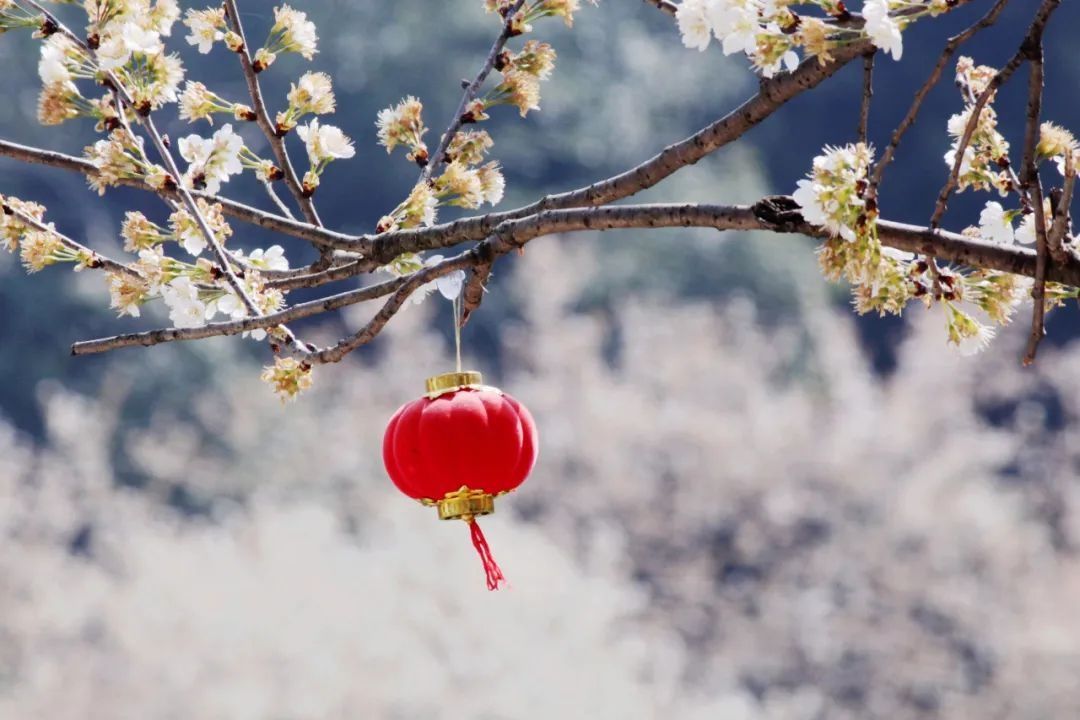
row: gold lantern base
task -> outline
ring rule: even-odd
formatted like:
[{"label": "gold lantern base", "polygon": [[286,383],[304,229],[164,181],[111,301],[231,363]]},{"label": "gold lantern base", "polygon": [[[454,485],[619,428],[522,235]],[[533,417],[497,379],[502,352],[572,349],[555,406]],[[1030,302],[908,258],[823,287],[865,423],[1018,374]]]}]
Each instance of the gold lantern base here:
[{"label": "gold lantern base", "polygon": [[441,520],[461,519],[470,522],[476,517],[494,513],[494,496],[481,490],[473,490],[463,485],[459,490],[446,494],[444,498],[434,502]]}]

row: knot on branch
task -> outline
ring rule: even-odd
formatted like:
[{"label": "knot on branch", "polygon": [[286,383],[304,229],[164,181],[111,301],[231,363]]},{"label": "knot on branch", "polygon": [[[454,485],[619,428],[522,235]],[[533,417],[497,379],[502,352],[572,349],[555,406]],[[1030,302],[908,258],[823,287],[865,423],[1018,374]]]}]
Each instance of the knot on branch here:
[{"label": "knot on branch", "polygon": [[1018,53],[1026,60],[1030,62],[1041,60],[1043,52],[1041,35],[1037,34],[1029,34],[1022,42]]},{"label": "knot on branch", "polygon": [[488,242],[481,242],[474,247],[470,253],[475,257],[477,265],[489,265],[496,259],[496,253],[492,244]]},{"label": "knot on branch", "polygon": [[780,231],[794,231],[804,224],[804,219],[801,213],[801,208],[790,196],[778,195],[776,196],[766,196],[754,204],[751,209],[755,217],[772,229]]}]

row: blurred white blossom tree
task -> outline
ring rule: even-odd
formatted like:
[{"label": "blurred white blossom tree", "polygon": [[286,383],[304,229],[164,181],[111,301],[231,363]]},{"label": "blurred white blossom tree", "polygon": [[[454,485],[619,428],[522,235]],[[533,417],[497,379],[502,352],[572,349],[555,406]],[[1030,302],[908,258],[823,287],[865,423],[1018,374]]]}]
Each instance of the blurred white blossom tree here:
[{"label": "blurred white blossom tree", "polygon": [[[536,477],[490,524],[513,587],[490,595],[457,531],[400,501],[377,461],[383,419],[429,368],[447,360],[422,313],[404,313],[377,363],[342,367],[344,383],[312,389],[316,402],[281,408],[238,369],[232,392],[201,397],[194,422],[163,413],[144,428],[121,430],[122,377],[93,400],[60,390],[44,392],[49,445],[36,449],[5,428],[0,450],[0,717],[266,718],[611,716],[809,720],[822,717],[1070,717],[1080,709],[1073,687],[1080,664],[1074,608],[1080,596],[1078,488],[1075,483],[1077,344],[1049,350],[1035,371],[1021,371],[1004,353],[952,359],[940,348],[939,319],[927,313],[902,343],[896,372],[883,382],[861,355],[846,318],[811,303],[804,326],[760,327],[751,306],[631,304],[610,316],[571,311],[580,288],[569,269],[591,263],[588,248],[540,243],[515,267],[527,325],[540,335],[539,353],[522,353],[508,379],[546,430]],[[107,446],[122,445],[147,483],[139,491],[114,485]],[[180,491],[198,511],[183,513],[159,501]],[[616,325],[622,334],[614,367],[604,350]],[[525,326],[507,326],[503,340],[514,353]],[[1000,339],[1009,348],[1023,346],[1025,332],[1014,329]],[[199,440],[200,424],[217,439],[213,446]],[[681,353],[656,352],[674,342]]]}]

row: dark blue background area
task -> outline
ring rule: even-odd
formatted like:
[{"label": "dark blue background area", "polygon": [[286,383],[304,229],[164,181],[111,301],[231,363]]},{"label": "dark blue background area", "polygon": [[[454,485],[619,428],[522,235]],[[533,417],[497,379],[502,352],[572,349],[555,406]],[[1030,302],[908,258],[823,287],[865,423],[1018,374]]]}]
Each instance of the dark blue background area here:
[{"label": "dark blue background area", "polygon": [[[487,128],[497,140],[494,155],[504,162],[509,190],[503,208],[529,201],[544,192],[571,189],[623,170],[721,116],[753,92],[756,81],[742,58],[725,59],[716,45],[703,54],[681,48],[672,19],[634,0],[604,0],[599,9],[584,8],[573,31],[548,22],[539,31],[559,52],[559,65],[545,92],[561,84],[568,89],[552,95],[553,113],[535,113],[523,120],[510,110],[495,111]],[[262,78],[266,96],[277,105],[291,81],[307,68],[325,70],[335,78],[339,109],[332,121],[357,141],[357,160],[330,166],[316,201],[327,225],[349,232],[371,231],[379,217],[397,204],[415,179],[415,168],[375,146],[375,114],[407,93],[423,98],[431,145],[459,100],[458,80],[472,74],[494,35],[494,25],[469,4],[404,0],[395,3],[338,1],[309,4],[321,33],[321,51],[313,65],[285,56]],[[185,404],[185,384],[215,385],[213,363],[199,347],[185,345],[75,359],[68,352],[72,340],[158,326],[163,317],[149,313],[141,321],[116,320],[104,305],[105,291],[90,278],[73,288],[68,273],[56,268],[28,277],[11,259],[0,266],[0,367],[8,381],[0,385],[0,408],[11,421],[36,437],[42,432],[34,388],[46,378],[92,393],[108,370],[117,370],[137,379],[126,415],[135,423],[156,403]],[[728,148],[702,162],[715,177],[724,177],[727,168],[758,164],[768,192],[790,193],[823,145],[851,142],[855,136],[862,77],[861,64],[854,63],[813,91],[796,98],[742,140],[749,154],[739,160]],[[603,284],[582,305],[601,306],[622,294],[660,288],[667,293],[720,301],[734,292],[750,292],[769,316],[794,313],[781,281],[771,281],[769,253],[740,246],[705,255],[688,244],[659,254],[644,238],[617,247],[605,237],[604,252],[633,252],[632,272],[618,282]],[[124,209],[138,209],[161,221],[163,208],[153,195],[119,188],[99,199],[73,174],[0,160],[0,192],[42,202],[58,227],[109,253],[118,249],[117,233]],[[882,186],[881,205],[885,218],[925,224],[945,175],[946,119],[963,108],[949,67],[905,141]],[[974,22],[992,3],[981,0],[945,17],[919,22],[906,32],[903,62],[878,57],[870,129],[871,142],[882,148],[937,59],[945,38]],[[84,122],[43,129],[32,121],[37,90],[35,42],[11,32],[0,39],[0,59],[5,65],[0,131],[4,138],[77,154],[97,137]],[[663,49],[668,61],[649,68],[648,75],[659,84],[695,69],[716,67],[689,91],[659,103],[652,92],[626,87],[627,109],[649,121],[647,138],[625,139],[618,127],[598,128],[594,119],[610,100],[636,50],[626,46],[632,30]],[[1046,33],[1045,118],[1080,131],[1080,69],[1073,52],[1080,13],[1077,3],[1064,2]],[[996,24],[960,51],[983,64],[1000,65],[1014,53],[1038,2],[1015,0]],[[194,53],[178,38],[190,76],[205,81],[224,97],[242,101],[246,93],[234,59],[219,48],[206,57]],[[495,328],[516,311],[500,288],[512,275],[500,269],[486,304],[469,326],[475,351],[497,354]],[[1026,93],[1026,67],[1001,92],[996,104],[1004,131],[1019,161]],[[903,319],[870,317],[856,321],[878,368],[888,371],[892,344],[903,332]],[[296,264],[315,255],[305,244],[234,223],[236,243],[248,248],[283,243]],[[957,230],[975,222],[987,195],[966,193],[954,198],[944,224]],[[248,33],[256,43],[272,20],[270,1],[242,3]],[[266,348],[234,339],[209,343],[239,360],[266,361]],[[225,186],[229,196],[268,208],[256,182],[244,177]],[[1051,340],[1057,342],[1075,336],[1076,314],[1072,309],[1051,314]],[[648,194],[648,200],[682,200],[669,180]],[[172,139],[207,128],[162,120]],[[596,149],[568,151],[574,137],[595,138]],[[255,151],[269,155],[257,132],[244,129]],[[1056,171],[1048,169],[1043,182],[1059,183]],[[708,195],[715,202],[752,200]]]}]

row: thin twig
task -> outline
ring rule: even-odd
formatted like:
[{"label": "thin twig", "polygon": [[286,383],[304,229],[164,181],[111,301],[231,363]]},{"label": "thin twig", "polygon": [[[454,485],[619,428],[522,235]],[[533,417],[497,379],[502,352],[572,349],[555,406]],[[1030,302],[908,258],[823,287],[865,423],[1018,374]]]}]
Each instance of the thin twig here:
[{"label": "thin twig", "polygon": [[863,63],[863,80],[858,129],[858,141],[867,144],[871,100],[873,95],[873,72],[876,50],[865,53]]},{"label": "thin twig", "polygon": [[1063,263],[1068,259],[1069,254],[1064,245],[1064,240],[1069,230],[1069,219],[1077,172],[1075,165],[1074,153],[1070,150],[1066,155],[1064,161],[1064,184],[1054,210],[1054,219],[1047,237],[1049,253],[1056,263]]},{"label": "thin twig", "polygon": [[267,180],[262,183],[267,193],[279,210],[283,216],[291,220],[296,220],[288,206],[281,200],[273,186],[272,182]]},{"label": "thin twig", "polygon": [[241,38],[242,44],[237,53],[241,61],[243,72],[256,117],[256,121],[266,137],[279,167],[282,169],[286,183],[308,222],[317,227],[322,227],[322,223],[312,200],[305,193],[283,142],[268,112],[257,75],[252,62],[236,0],[223,0],[231,29]]},{"label": "thin twig", "polygon": [[428,181],[446,160],[446,152],[450,144],[464,123],[464,113],[469,103],[473,101],[493,68],[506,43],[512,35],[512,29],[515,15],[524,4],[526,0],[516,0],[506,13],[502,29],[489,51],[480,70],[472,81],[465,88],[454,115],[442,136],[435,152],[430,156],[428,164],[421,171],[421,181]]},{"label": "thin twig", "polygon": [[954,161],[947,181],[939,193],[930,222],[930,228],[938,228],[946,209],[949,197],[957,185],[964,155],[976,128],[982,111],[990,98],[1000,86],[1004,84],[1027,58],[1030,43],[1041,36],[1044,27],[1061,0],[1043,0],[1030,26],[1021,47],[998,73],[989,81],[987,86],[977,99],[963,133],[957,144]]},{"label": "thin twig", "polygon": [[410,295],[423,285],[451,272],[468,268],[477,262],[478,251],[474,249],[465,252],[412,274],[397,288],[371,320],[354,334],[341,340],[333,346],[312,352],[306,357],[310,362],[321,363],[329,363],[338,362],[355,349],[373,340],[399,310]]},{"label": "thin twig", "polygon": [[945,67],[958,49],[980,31],[994,24],[1001,13],[1010,0],[997,0],[994,6],[978,21],[962,32],[949,39],[937,63],[925,82],[916,93],[912,103],[903,119],[894,131],[889,143],[876,166],[871,180],[869,196],[876,198],[885,170],[892,161],[896,151],[905,133],[914,123],[928,94],[938,83]]},{"label": "thin twig", "polygon": [[1046,275],[1049,256],[1047,225],[1044,208],[1042,189],[1037,167],[1036,148],[1039,135],[1044,80],[1042,34],[1041,28],[1037,33],[1031,34],[1025,40],[1022,48],[1030,64],[1028,96],[1025,129],[1025,140],[1021,172],[1021,186],[1027,193],[1033,207],[1035,220],[1037,261],[1035,278],[1032,292],[1033,306],[1031,332],[1023,360],[1025,366],[1034,362],[1040,342],[1045,333],[1045,297]]},{"label": "thin twig", "polygon": [[194,328],[172,328],[125,334],[93,340],[74,343],[71,349],[73,355],[88,355],[126,347],[146,347],[169,342],[201,339],[218,336],[233,335],[260,329],[267,329],[391,294],[404,284],[406,278],[396,278],[378,284],[329,296],[321,299],[295,305],[275,313],[233,321],[213,323]]},{"label": "thin twig", "polygon": [[653,6],[668,15],[674,17],[678,10],[678,5],[675,3],[668,0],[644,0],[644,2]]},{"label": "thin twig", "polygon": [[478,264],[472,271],[462,291],[462,311],[459,322],[460,327],[464,327],[470,317],[479,307],[486,292],[486,287],[492,273],[495,257],[489,261]]},{"label": "thin twig", "polygon": [[8,203],[2,202],[2,208],[4,213],[14,216],[23,224],[57,238],[65,247],[78,253],[87,255],[90,259],[86,266],[93,268],[126,275],[141,280],[143,279],[140,273],[130,267],[101,254],[74,240],[53,228],[48,226]]}]

